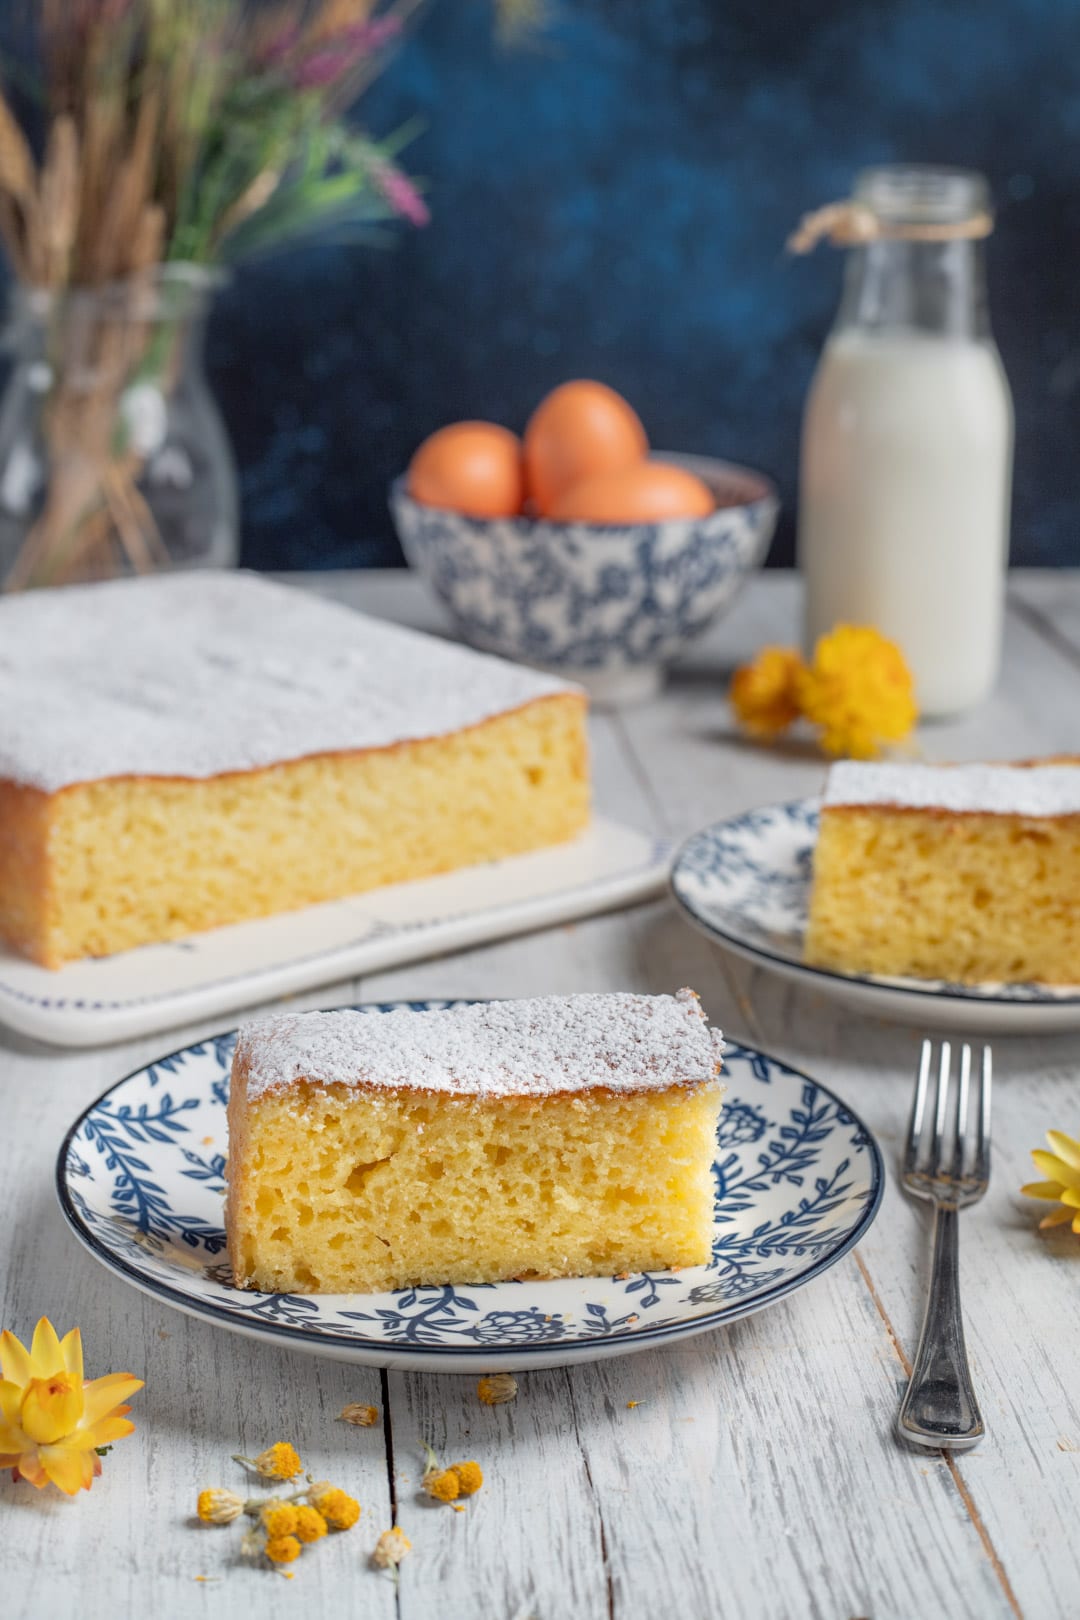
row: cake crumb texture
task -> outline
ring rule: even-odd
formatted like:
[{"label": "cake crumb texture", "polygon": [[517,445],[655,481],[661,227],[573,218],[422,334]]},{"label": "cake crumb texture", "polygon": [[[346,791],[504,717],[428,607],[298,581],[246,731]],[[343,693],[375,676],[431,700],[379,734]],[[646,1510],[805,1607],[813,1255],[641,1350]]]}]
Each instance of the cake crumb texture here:
[{"label": "cake crumb texture", "polygon": [[[859,804],[860,782],[849,772],[823,810],[816,849],[805,955],[808,963],[845,972],[943,979],[959,983],[1008,982],[1080,984],[1080,812],[1065,807],[1080,804],[1080,769],[1076,765],[1032,766],[994,768],[987,795],[985,767],[926,768],[913,788],[910,767],[896,767],[905,779],[890,787],[886,767],[876,767],[872,802]],[[940,804],[935,803],[934,779],[941,780]]]},{"label": "cake crumb texture", "polygon": [[[258,1034],[240,1039],[235,1056],[230,1099],[227,1222],[230,1257],[237,1282],[271,1292],[381,1291],[447,1283],[476,1284],[509,1278],[603,1274],[707,1263],[714,1227],[712,1166],[721,1096],[718,1049],[695,1006],[669,998],[597,997],[550,998],[542,1022],[565,1020],[566,1049],[581,1030],[581,1002],[602,1003],[636,1030],[642,1052],[634,1082],[606,1064],[593,1075],[595,1056],[581,1055],[576,1073],[523,1090],[519,1069],[542,1074],[553,1044],[531,1051],[525,1031],[537,1022],[537,1002],[506,1003],[511,1019],[501,1027],[508,1069],[492,1087],[495,1029],[479,1042],[480,1077],[467,1092],[464,1076],[455,1072],[452,1089],[395,1082],[394,1073],[426,1050],[438,1064],[446,1057],[441,1036],[429,1033],[452,1016],[449,1011],[353,1014],[356,1023],[395,1024],[402,1058],[397,1066],[380,1042],[368,1047],[357,1031],[356,1084],[291,1076],[285,1084],[260,1084]],[[688,1076],[675,1081],[661,1068],[670,1017],[684,1020],[697,1038]],[[659,1020],[637,1005],[651,1000],[662,1005]],[[603,1008],[588,1010],[595,1028],[605,1028]]]},{"label": "cake crumb texture", "polygon": [[200,780],[125,778],[80,783],[54,793],[0,781],[0,939],[49,968],[80,957],[99,956],[556,844],[576,836],[589,821],[589,784],[584,702],[574,693],[547,697],[454,734],[386,748],[301,759],[258,770]]}]

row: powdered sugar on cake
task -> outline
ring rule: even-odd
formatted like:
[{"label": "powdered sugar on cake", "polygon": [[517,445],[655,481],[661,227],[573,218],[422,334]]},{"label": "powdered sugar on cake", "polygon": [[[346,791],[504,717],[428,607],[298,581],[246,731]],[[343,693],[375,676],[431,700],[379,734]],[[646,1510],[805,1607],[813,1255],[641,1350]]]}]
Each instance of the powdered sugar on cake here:
[{"label": "powdered sugar on cake", "polygon": [[601,1086],[619,1092],[664,1089],[674,1084],[706,1081],[718,1070],[722,1048],[720,1032],[708,1028],[696,994],[684,989],[675,996],[596,994],[479,1003],[432,1011],[398,1009],[385,1013],[338,1012],[279,1015],[241,1028],[236,1061],[246,1063],[248,1099],[307,1080],[315,1083],[425,1090],[482,1097],[551,1095]]},{"label": "powdered sugar on cake", "polygon": [[133,775],[202,779],[324,753],[371,749],[453,733],[543,697],[573,689],[558,680],[451,643],[363,616],[337,604],[245,574],[191,573],[37,592],[0,599],[0,777],[51,792],[78,782]]},{"label": "powdered sugar on cake", "polygon": [[830,768],[823,803],[826,808],[879,805],[913,809],[934,809],[957,813],[1007,814],[1031,817],[1080,814],[1080,767],[1073,765],[1018,766],[987,764],[940,766],[917,764],[868,764],[845,761]]}]

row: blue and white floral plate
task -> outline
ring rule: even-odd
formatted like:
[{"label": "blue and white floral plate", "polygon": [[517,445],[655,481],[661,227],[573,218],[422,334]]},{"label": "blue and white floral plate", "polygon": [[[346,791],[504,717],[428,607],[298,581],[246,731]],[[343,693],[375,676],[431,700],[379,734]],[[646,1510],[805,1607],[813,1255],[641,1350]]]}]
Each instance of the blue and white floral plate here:
[{"label": "blue and white floral plate", "polygon": [[[825,1087],[751,1048],[732,1047],[724,1057],[728,1090],[714,1165],[717,1193],[713,1256],[709,1266],[629,1276],[418,1288],[394,1294],[293,1296],[242,1291],[231,1286],[222,1220],[229,1070],[235,1035],[232,1031],[166,1057],[119,1082],[79,1117],[65,1138],[57,1163],[57,1187],[63,1213],[77,1237],[103,1265],[151,1297],[238,1333],[360,1364],[457,1372],[561,1366],[644,1349],[721,1326],[764,1308],[819,1276],[863,1236],[876,1214],[885,1181],[879,1148],[859,1119]],[[360,1009],[376,1017],[394,1003]]]},{"label": "blue and white floral plate", "polygon": [[754,810],[715,824],[693,835],[679,850],[672,866],[671,887],[675,899],[692,923],[716,941],[785,978],[816,989],[860,1012],[929,1028],[974,1030],[983,1034],[1043,1033],[1080,1028],[1080,985],[1052,987],[1020,983],[956,984],[941,980],[847,974],[809,965],[803,959],[813,852],[817,836],[819,800],[807,799]]}]

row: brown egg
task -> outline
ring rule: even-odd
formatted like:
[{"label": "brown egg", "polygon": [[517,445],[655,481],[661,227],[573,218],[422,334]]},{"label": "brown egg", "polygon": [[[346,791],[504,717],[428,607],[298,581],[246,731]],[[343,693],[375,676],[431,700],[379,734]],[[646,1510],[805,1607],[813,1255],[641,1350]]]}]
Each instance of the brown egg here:
[{"label": "brown egg", "polygon": [[483,421],[461,421],[438,430],[420,445],[410,463],[407,479],[408,493],[422,505],[445,508],[480,518],[496,518],[517,515],[523,507],[524,485],[521,443],[517,436],[503,427]]},{"label": "brown egg", "polygon": [[562,493],[581,480],[639,463],[648,452],[648,441],[640,419],[621,395],[600,382],[577,379],[563,384],[547,395],[528,422],[524,437],[527,494],[537,513],[547,516]]},{"label": "brown egg", "polygon": [[601,524],[627,524],[704,516],[716,509],[715,499],[703,481],[681,467],[657,461],[644,461],[633,466],[598,474],[566,489],[552,507],[548,517],[557,521],[580,521]]}]

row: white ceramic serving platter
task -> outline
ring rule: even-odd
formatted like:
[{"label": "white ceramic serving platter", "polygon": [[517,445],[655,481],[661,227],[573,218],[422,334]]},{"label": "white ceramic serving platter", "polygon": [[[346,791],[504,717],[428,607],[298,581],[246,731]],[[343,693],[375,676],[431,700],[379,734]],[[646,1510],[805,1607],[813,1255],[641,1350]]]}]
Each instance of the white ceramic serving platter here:
[{"label": "white ceramic serving platter", "polygon": [[[118,1082],[74,1122],[62,1145],[57,1164],[57,1190],[63,1213],[76,1236],[102,1264],[145,1294],[234,1332],[356,1363],[406,1369],[467,1372],[569,1365],[644,1349],[721,1326],[764,1308],[818,1276],[860,1240],[876,1214],[885,1179],[880,1150],[860,1120],[825,1087],[751,1048],[730,1047],[724,1059],[728,1090],[719,1129],[714,1173],[717,1191],[713,1256],[708,1266],[626,1276],[415,1288],[395,1294],[294,1296],[262,1294],[232,1287],[222,1224],[228,1083],[235,1031],[172,1054]],[[374,1017],[396,1004],[371,1004],[360,1010]],[[448,1002],[405,1002],[418,1009]]]},{"label": "white ceramic serving platter", "polygon": [[815,989],[859,1012],[926,1028],[968,1030],[985,1035],[1047,1033],[1080,1028],[1080,987],[990,983],[967,985],[935,980],[846,974],[805,964],[803,954],[813,851],[817,835],[819,800],[806,799],[755,810],[709,826],[686,841],[675,857],[670,880],[674,898],[691,922],[714,940],[782,977]]},{"label": "white ceramic serving platter", "polygon": [[582,838],[560,846],[247,923],[230,926],[172,942],[71,964],[55,973],[0,949],[0,1022],[19,1032],[60,1046],[95,1046],[152,1033],[335,981],[603,912],[653,896],[665,890],[671,846],[608,819],[596,818]]}]

